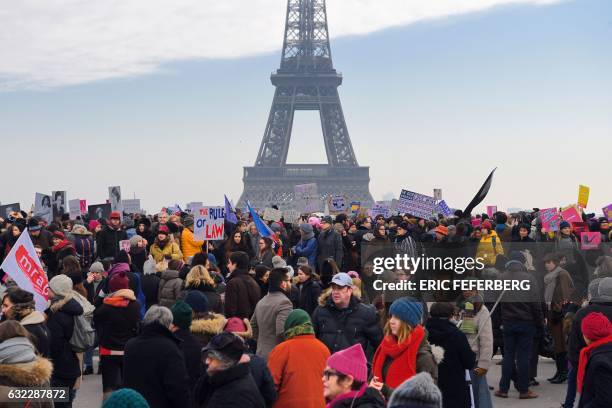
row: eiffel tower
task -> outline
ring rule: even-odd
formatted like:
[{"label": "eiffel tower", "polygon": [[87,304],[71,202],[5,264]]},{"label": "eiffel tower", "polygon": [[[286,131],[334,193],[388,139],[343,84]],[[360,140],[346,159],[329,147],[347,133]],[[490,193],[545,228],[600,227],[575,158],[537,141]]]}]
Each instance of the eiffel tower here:
[{"label": "eiffel tower", "polygon": [[[325,0],[288,0],[287,6],[284,41],[280,67],[271,77],[271,82],[276,88],[266,128],[254,167],[245,167],[243,175],[244,189],[237,206],[244,208],[247,199],[256,209],[276,204],[282,209],[295,208],[294,195],[294,186],[298,184],[317,183],[321,201],[320,210],[324,209],[324,201],[330,195],[343,194],[351,201],[360,201],[363,206],[370,206],[373,202],[369,189],[369,167],[358,166],[345,121],[337,88],[342,84],[342,75],[333,68],[329,38]],[[319,111],[328,164],[286,164],[295,110],[315,110]]]}]

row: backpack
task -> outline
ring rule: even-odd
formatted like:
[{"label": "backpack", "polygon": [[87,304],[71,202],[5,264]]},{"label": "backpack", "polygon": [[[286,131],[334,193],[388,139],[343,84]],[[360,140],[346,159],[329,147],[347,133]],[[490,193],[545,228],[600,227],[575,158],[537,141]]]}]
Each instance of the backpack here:
[{"label": "backpack", "polygon": [[70,344],[74,352],[84,352],[94,346],[96,342],[96,331],[92,326],[91,322],[82,315],[74,316],[74,328],[72,336],[69,341]]}]

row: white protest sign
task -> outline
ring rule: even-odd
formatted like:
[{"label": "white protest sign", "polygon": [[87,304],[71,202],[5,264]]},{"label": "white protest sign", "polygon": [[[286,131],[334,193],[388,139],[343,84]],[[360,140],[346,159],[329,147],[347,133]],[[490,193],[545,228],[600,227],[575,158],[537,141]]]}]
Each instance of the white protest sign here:
[{"label": "white protest sign", "polygon": [[75,219],[81,215],[81,210],[80,199],[73,199],[68,201],[69,213],[70,219]]},{"label": "white protest sign", "polygon": [[48,282],[47,277],[38,258],[29,234],[27,229],[22,232],[9,253],[0,266],[15,282],[21,289],[31,292],[34,296],[36,310],[43,312],[47,308],[48,298]]},{"label": "white protest sign", "polygon": [[295,199],[297,208],[302,211],[307,213],[316,212],[320,210],[320,202],[318,192],[318,188],[316,183],[308,183],[310,184],[295,185],[294,187]]},{"label": "white protest sign", "polygon": [[271,221],[280,221],[280,220],[282,216],[282,212],[283,211],[268,207],[264,209],[263,218],[264,220]]},{"label": "white protest sign", "polygon": [[121,191],[121,187],[119,186],[110,186],[109,188],[108,186],[109,194],[109,201],[111,205],[111,210],[113,211],[117,211],[122,212],[123,210],[122,206]]},{"label": "white protest sign", "polygon": [[52,203],[51,196],[46,194],[40,193],[35,193],[35,206],[34,215],[39,217],[46,221],[47,223],[51,223],[53,219],[52,207]]},{"label": "white protest sign", "polygon": [[436,205],[436,200],[432,197],[417,193],[405,190],[402,190],[400,196],[398,204],[398,212],[402,214],[406,213],[424,219],[431,219]]},{"label": "white protest sign", "polygon": [[203,202],[189,202],[188,204],[187,202],[186,209],[189,211],[193,213],[194,212],[199,208],[203,207]]},{"label": "white protest sign", "polygon": [[347,199],[348,198],[343,195],[334,195],[330,197],[329,197],[328,201],[329,209],[331,213],[341,213],[347,211],[348,205]]},{"label": "white protest sign", "polygon": [[433,196],[435,200],[442,200],[442,189],[433,188]]},{"label": "white protest sign", "polygon": [[198,208],[194,214],[194,236],[196,240],[224,240],[224,230],[225,212],[224,207],[220,206],[215,207],[204,207]]},{"label": "white protest sign", "polygon": [[301,218],[301,214],[299,211],[295,210],[286,210],[281,214],[283,214],[283,218],[285,223],[295,224],[299,222]]},{"label": "white protest sign", "polygon": [[136,214],[141,212],[140,199],[125,199],[127,200],[122,200],[122,204],[123,210],[126,214]]},{"label": "white protest sign", "polygon": [[391,213],[390,208],[390,204],[386,203],[382,203],[376,202],[373,206],[371,210],[371,217],[375,217],[379,215],[383,215],[384,218],[389,218]]}]

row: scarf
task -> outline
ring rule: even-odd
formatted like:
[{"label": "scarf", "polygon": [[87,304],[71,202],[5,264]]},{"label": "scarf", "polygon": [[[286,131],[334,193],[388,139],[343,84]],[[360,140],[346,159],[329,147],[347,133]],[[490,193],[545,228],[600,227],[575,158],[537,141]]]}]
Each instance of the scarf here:
[{"label": "scarf", "polygon": [[581,394],[582,392],[584,381],[584,377],[586,373],[586,369],[588,361],[593,350],[598,347],[607,343],[612,342],[612,335],[608,336],[596,341],[585,347],[580,351],[578,368],[577,373],[577,392]]},{"label": "scarf", "polygon": [[311,322],[308,322],[303,324],[292,327],[289,329],[285,331],[284,335],[287,340],[293,337],[300,335],[308,335],[306,334],[314,335],[314,330]]},{"label": "scarf", "polygon": [[560,274],[561,269],[558,265],[554,270],[548,273],[544,277],[544,283],[545,287],[544,296],[545,301],[549,306],[552,301],[553,296],[556,288],[558,278]]},{"label": "scarf", "polygon": [[35,349],[32,343],[25,337],[13,337],[0,343],[0,364],[14,364],[27,363],[35,360],[36,358]]},{"label": "scarf", "polygon": [[130,301],[136,300],[136,298],[133,291],[129,289],[122,289],[104,298],[103,303],[107,305],[115,307],[124,308],[128,306]]},{"label": "scarf", "polygon": [[[421,325],[416,325],[410,334],[402,343],[398,343],[395,337],[391,335],[386,335],[375,353],[373,361],[373,374],[391,388],[397,388],[402,382],[416,374],[416,356],[421,343],[425,335],[425,331]],[[383,377],[383,368],[388,357],[393,359],[384,379]]]},{"label": "scarf", "polygon": [[[351,390],[351,391],[336,397],[332,400],[326,405],[326,408],[332,408],[339,402],[346,399],[350,399],[354,400],[360,397],[364,394],[366,389],[368,385],[366,381],[359,390],[355,391],[356,390]],[[353,405],[352,403],[351,406]]]},{"label": "scarf", "polygon": [[[58,252],[66,247],[70,247],[72,246],[71,242],[67,240],[64,240],[52,247],[52,251],[54,252]],[[74,254],[74,248],[71,248],[71,249]]]}]

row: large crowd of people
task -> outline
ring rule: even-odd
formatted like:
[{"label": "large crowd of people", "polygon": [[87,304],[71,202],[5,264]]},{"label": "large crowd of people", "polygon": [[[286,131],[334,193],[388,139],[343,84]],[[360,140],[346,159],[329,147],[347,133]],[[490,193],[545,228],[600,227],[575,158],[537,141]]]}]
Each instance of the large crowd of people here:
[{"label": "large crowd of people", "polygon": [[[69,402],[38,401],[35,406],[71,407],[84,375],[101,375],[100,400],[104,407],[277,407],[369,407],[490,408],[496,398],[537,399],[539,355],[555,359],[556,372],[549,382],[558,385],[562,407],[609,407],[612,398],[612,230],[607,219],[584,213],[579,228],[602,234],[598,248],[583,250],[576,224],[562,221],[556,231],[544,231],[538,208],[527,212],[471,216],[460,213],[428,220],[406,215],[307,214],[295,222],[267,221],[270,228],[260,232],[249,214],[236,210],[237,223],[226,221],[224,241],[198,241],[194,232],[194,216],[188,212],[161,212],[153,216],[112,212],[108,219],[60,218],[50,223],[25,212],[15,212],[0,221],[0,260],[7,256],[21,234],[29,234],[48,279],[48,309],[36,310],[34,294],[18,287],[6,271],[0,271],[2,308],[0,328],[0,397],[11,387],[68,387]],[[423,278],[449,279],[528,280],[536,297],[526,299],[476,291],[389,292],[373,290],[372,258],[378,254],[418,256],[470,256],[481,259],[485,269],[461,271],[425,270],[415,274],[399,269],[384,272],[384,279],[395,281]],[[486,377],[496,353],[502,354],[501,379]]]}]

